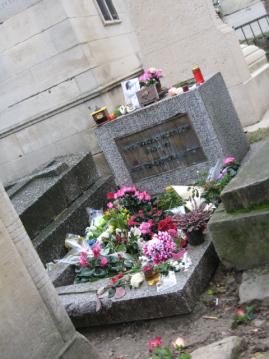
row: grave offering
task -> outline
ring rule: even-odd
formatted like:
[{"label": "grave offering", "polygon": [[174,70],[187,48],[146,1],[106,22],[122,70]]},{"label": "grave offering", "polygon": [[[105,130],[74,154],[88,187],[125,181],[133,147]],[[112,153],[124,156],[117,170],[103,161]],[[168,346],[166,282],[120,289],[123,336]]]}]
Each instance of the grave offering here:
[{"label": "grave offering", "polygon": [[98,141],[115,176],[117,183],[122,186],[133,183],[139,188],[153,194],[161,193],[161,189],[171,184],[180,184],[193,183],[198,179],[197,171],[204,172],[215,166],[216,162],[228,156],[233,156],[241,160],[248,151],[248,144],[224,82],[220,73],[209,78],[201,85],[192,90],[182,94],[165,99],[110,122],[95,130]]},{"label": "grave offering", "polygon": [[[207,221],[203,223],[203,230],[214,207],[206,202],[203,198],[193,194],[197,192],[202,193],[202,188],[179,187],[183,197],[172,194],[173,188],[168,188],[165,196],[159,199],[153,198],[146,192],[140,192],[133,186],[124,186],[116,192],[107,193],[107,208],[104,212],[91,210],[91,224],[86,230],[86,236],[68,235],[66,239],[66,246],[71,249],[70,253],[56,264],[49,267],[49,275],[56,286],[68,313],[77,327],[82,327],[161,317],[171,315],[187,313],[191,311],[199,295],[207,284],[216,267],[217,259],[211,242],[206,238],[201,245],[193,247],[189,245],[185,232],[177,224],[177,217],[174,213],[205,211]],[[182,205],[177,209],[169,210],[159,209],[169,207],[167,201],[169,197],[176,203]],[[76,265],[76,269],[72,271],[69,265]],[[193,230],[197,223],[193,222]]]}]

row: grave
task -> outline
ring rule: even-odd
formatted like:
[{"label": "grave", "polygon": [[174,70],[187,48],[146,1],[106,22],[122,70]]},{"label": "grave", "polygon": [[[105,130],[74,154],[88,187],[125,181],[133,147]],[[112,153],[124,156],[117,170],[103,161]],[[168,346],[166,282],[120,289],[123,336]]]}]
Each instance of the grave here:
[{"label": "grave", "polygon": [[212,217],[209,223],[209,231],[218,255],[222,262],[228,267],[235,268],[239,270],[243,270],[269,264],[269,196],[268,192],[269,174],[268,158],[269,148],[269,140],[252,148],[248,157],[243,163],[237,175],[226,187],[221,195],[223,204],[219,207]]},{"label": "grave", "polygon": [[56,266],[53,270],[49,272],[50,277],[54,284],[65,308],[76,328],[104,325],[149,319],[165,317],[182,314],[190,313],[193,309],[200,295],[205,289],[213,274],[217,266],[218,260],[213,246],[211,241],[207,239],[202,245],[195,247],[190,247],[188,252],[192,262],[191,266],[186,272],[181,271],[176,274],[177,283],[173,286],[159,293],[156,286],[149,286],[145,281],[139,289],[130,289],[126,288],[127,293],[123,298],[119,299],[112,298],[101,299],[102,303],[102,309],[96,312],[96,290],[103,287],[108,283],[108,279],[99,280],[93,283],[71,284],[74,277],[71,266],[61,264]]},{"label": "grave", "polygon": [[7,185],[7,191],[12,203],[16,210],[43,263],[44,264],[61,257],[65,255],[64,240],[67,233],[75,233],[82,234],[88,223],[87,207],[100,208],[103,206],[105,199],[105,194],[115,187],[112,177],[99,177],[96,167],[91,154],[80,153],[56,158],[56,159],[38,169],[28,176],[15,183]]},{"label": "grave", "polygon": [[221,74],[219,73],[211,77],[203,84],[195,89],[180,95],[165,99],[105,124],[95,130],[98,141],[113,172],[117,183],[123,185],[136,184],[138,188],[145,190],[153,194],[161,193],[162,189],[171,184],[183,185],[193,183],[197,178],[197,171],[207,171],[216,164],[218,160],[228,156],[235,156],[240,161],[248,151],[248,144],[239,120]]}]

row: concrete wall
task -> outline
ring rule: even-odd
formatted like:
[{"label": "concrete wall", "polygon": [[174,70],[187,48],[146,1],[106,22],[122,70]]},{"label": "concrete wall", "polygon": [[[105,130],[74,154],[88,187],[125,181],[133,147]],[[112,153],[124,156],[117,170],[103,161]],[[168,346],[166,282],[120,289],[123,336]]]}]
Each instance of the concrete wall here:
[{"label": "concrete wall", "polygon": [[0,288],[1,292],[0,311],[0,337],[1,359],[56,359],[87,358],[98,359],[99,357],[86,339],[76,332],[68,316],[35,251],[3,187],[0,182]]},{"label": "concrete wall", "polygon": [[3,17],[4,21],[0,28],[0,178],[5,183],[25,174],[57,155],[86,150],[90,150],[99,157],[102,165],[103,161],[99,154],[99,150],[91,131],[94,125],[88,114],[98,105],[108,105],[111,110],[124,100],[119,86],[122,79],[135,75],[140,71],[141,63],[136,38],[128,16],[124,0],[114,0],[114,4],[118,12],[121,22],[110,25],[104,25],[94,0],[44,0],[38,1],[12,0],[8,6],[7,0],[1,0],[0,5],[6,4]]},{"label": "concrete wall", "polygon": [[176,0],[150,0],[146,2],[142,0],[128,0],[130,11],[137,34],[141,50],[144,67],[154,66],[163,68],[165,76],[162,83],[170,85],[192,77],[192,64],[199,64],[205,76],[221,71],[243,126],[256,122],[260,119],[259,112],[256,107],[259,107],[259,103],[254,106],[251,100],[251,96],[244,85],[251,79],[251,75],[241,50],[238,40],[234,31],[217,17],[211,0],[200,0],[194,1]]}]

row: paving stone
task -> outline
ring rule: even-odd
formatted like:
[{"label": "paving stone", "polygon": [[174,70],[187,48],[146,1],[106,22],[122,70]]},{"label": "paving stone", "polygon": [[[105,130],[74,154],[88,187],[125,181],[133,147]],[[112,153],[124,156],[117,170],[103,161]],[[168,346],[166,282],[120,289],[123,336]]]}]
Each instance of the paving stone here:
[{"label": "paving stone", "polygon": [[243,273],[242,282],[239,288],[239,295],[241,304],[250,303],[254,301],[269,301],[269,267],[264,267],[262,268],[258,268],[251,270],[247,271]]},{"label": "paving stone", "polygon": [[226,213],[222,205],[214,213],[209,222],[209,232],[217,253],[220,259],[225,266],[230,268],[234,268],[238,270],[244,270],[264,265],[269,263],[269,210],[258,210],[245,213],[229,214]]},{"label": "paving stone", "polygon": [[269,205],[269,164],[268,160],[269,148],[269,141],[265,141],[258,151],[245,163],[241,167],[236,177],[226,186],[221,195],[222,201],[227,212],[234,211],[240,209],[246,209],[264,205]]},{"label": "paving stone", "polygon": [[245,346],[244,341],[240,338],[235,336],[231,336],[214,343],[198,349],[191,353],[192,359],[238,359],[240,354]]},{"label": "paving stone", "polygon": [[104,325],[156,318],[167,317],[175,315],[188,313],[192,311],[200,295],[206,288],[216,268],[218,261],[212,243],[207,240],[200,246],[191,248],[189,252],[192,261],[192,265],[188,271],[176,273],[177,283],[166,291],[158,292],[156,286],[148,286],[145,281],[139,289],[132,289],[126,288],[127,293],[123,298],[119,299],[111,298],[102,299],[102,310],[96,313],[96,289],[106,286],[109,279],[100,280],[96,282],[70,285],[56,288],[68,313],[77,328]]}]

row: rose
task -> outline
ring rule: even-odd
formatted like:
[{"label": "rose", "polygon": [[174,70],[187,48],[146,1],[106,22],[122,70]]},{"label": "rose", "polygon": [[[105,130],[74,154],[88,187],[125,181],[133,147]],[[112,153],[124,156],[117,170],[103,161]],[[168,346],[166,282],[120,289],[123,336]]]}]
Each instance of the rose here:
[{"label": "rose", "polygon": [[162,346],[162,342],[161,337],[157,336],[155,337],[157,338],[149,340],[148,346],[149,348],[149,352],[152,353],[153,349],[157,347],[161,347]]},{"label": "rose", "polygon": [[107,207],[110,209],[114,208],[113,207],[113,203],[112,202],[108,202],[110,203],[107,203]]},{"label": "rose", "polygon": [[224,164],[227,165],[233,163],[236,159],[233,157],[228,157],[224,159]]},{"label": "rose", "polygon": [[108,259],[106,257],[102,257],[101,262],[102,263],[100,263],[102,268],[106,267],[108,263]]},{"label": "rose", "polygon": [[244,317],[246,314],[244,310],[240,308],[236,311],[236,315],[239,317]]},{"label": "rose", "polygon": [[124,274],[120,273],[119,274],[112,278],[111,279],[112,284],[116,284],[122,277],[123,279],[123,275]]},{"label": "rose", "polygon": [[172,343],[173,347],[177,350],[180,350],[184,348],[185,346],[185,342],[183,338],[179,337],[174,341]]}]

